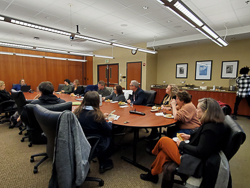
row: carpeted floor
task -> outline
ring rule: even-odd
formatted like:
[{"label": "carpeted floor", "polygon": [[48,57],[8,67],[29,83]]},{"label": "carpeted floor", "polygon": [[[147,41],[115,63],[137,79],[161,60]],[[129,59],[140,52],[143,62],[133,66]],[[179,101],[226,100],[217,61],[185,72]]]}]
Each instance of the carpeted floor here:
[{"label": "carpeted floor", "polygon": [[[48,160],[43,163],[39,166],[37,174],[33,174],[33,167],[35,163],[39,161],[41,157],[37,158],[34,163],[30,163],[30,156],[34,154],[45,152],[45,145],[33,145],[33,147],[28,147],[28,141],[20,142],[23,135],[18,135],[19,130],[17,128],[11,129],[8,128],[8,123],[0,124],[0,138],[1,142],[0,147],[0,188],[43,188],[48,187],[48,183],[51,175],[52,165],[52,161]],[[103,187],[118,188],[128,187],[135,188],[139,187],[148,188],[160,187],[161,183],[161,175],[160,177],[160,181],[156,184],[140,180],[139,176],[143,171],[129,164],[121,159],[121,156],[125,156],[132,157],[132,147],[129,146],[120,150],[112,157],[115,168],[100,175],[98,171],[98,163],[91,163],[91,172],[88,176],[98,177],[102,178],[105,182]],[[249,187],[250,183],[249,177],[250,173],[249,169],[250,163],[250,154],[249,152],[250,144],[247,138],[246,140],[236,155],[232,159],[230,162],[231,171],[233,180],[233,187],[238,188],[245,188]],[[137,161],[148,168],[155,158],[154,156],[150,156],[145,152],[146,142],[143,140],[138,143]],[[245,131],[247,135],[250,133],[250,120],[244,117],[240,117],[237,121]],[[98,183],[94,182],[84,182],[81,187],[93,188],[98,187]],[[133,139],[133,133],[128,133],[121,142],[128,143]],[[145,129],[140,130],[140,137],[146,136]],[[122,137],[118,136],[116,139],[116,143],[120,142]],[[175,188],[182,186],[175,185]]]}]

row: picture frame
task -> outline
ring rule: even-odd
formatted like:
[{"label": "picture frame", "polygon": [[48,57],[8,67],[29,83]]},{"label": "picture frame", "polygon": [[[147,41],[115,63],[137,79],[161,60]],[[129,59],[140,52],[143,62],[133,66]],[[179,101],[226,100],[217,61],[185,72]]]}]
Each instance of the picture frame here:
[{"label": "picture frame", "polygon": [[238,67],[239,61],[237,60],[233,61],[222,61],[221,72],[221,78],[223,79],[236,78],[238,75]]},{"label": "picture frame", "polygon": [[212,60],[207,60],[205,61],[196,61],[195,76],[195,80],[211,80],[212,70]]},{"label": "picture frame", "polygon": [[187,78],[188,74],[188,63],[183,63],[179,64],[176,64],[176,78]]}]

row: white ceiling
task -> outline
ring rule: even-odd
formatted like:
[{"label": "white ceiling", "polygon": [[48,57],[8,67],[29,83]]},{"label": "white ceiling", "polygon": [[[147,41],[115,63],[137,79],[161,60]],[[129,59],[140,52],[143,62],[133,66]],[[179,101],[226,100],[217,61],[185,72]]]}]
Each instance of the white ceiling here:
[{"label": "white ceiling", "polygon": [[[11,17],[71,32],[76,32],[76,25],[79,25],[81,34],[107,40],[115,39],[117,42],[131,45],[142,42],[147,42],[148,48],[153,46],[157,49],[177,45],[203,41],[208,42],[211,41],[170,12],[155,0],[0,0],[0,14]],[[202,19],[221,36],[227,35],[226,39],[230,46],[230,41],[245,38],[250,38],[250,3],[246,4],[246,0],[182,0],[188,6]],[[83,42],[70,41],[68,37],[11,24],[4,22],[0,22],[0,41],[8,42],[60,49],[83,52],[91,52],[99,49],[111,47],[111,46],[96,43],[87,41]],[[34,37],[39,37],[39,40],[34,40]],[[142,8],[147,5],[148,9]]]}]

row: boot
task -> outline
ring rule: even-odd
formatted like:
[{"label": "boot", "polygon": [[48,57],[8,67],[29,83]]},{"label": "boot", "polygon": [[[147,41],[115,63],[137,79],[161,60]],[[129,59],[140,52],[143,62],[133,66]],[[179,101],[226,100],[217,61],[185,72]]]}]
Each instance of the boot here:
[{"label": "boot", "polygon": [[149,171],[148,174],[142,174],[141,173],[140,178],[145,181],[150,181],[156,184],[157,182],[158,184],[158,179],[159,179],[158,175],[153,175],[152,176],[151,171]]}]

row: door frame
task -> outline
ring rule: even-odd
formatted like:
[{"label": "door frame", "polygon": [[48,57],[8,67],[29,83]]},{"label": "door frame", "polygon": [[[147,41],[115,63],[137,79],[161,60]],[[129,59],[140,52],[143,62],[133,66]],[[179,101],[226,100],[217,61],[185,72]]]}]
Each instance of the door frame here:
[{"label": "door frame", "polygon": [[127,74],[128,66],[127,67],[128,63],[141,63],[141,76],[140,89],[142,85],[142,61],[138,61],[136,62],[127,62],[126,65],[126,90],[128,90],[127,85],[127,80],[128,82],[127,78]]},{"label": "door frame", "polygon": [[[99,66],[102,66],[107,65],[105,66],[112,65],[118,65],[118,85],[119,83],[119,63],[113,63],[109,64],[101,64],[97,65],[97,84],[99,81]],[[109,77],[108,75],[107,82],[107,87],[109,87]],[[108,70],[109,72],[109,69]]]}]

